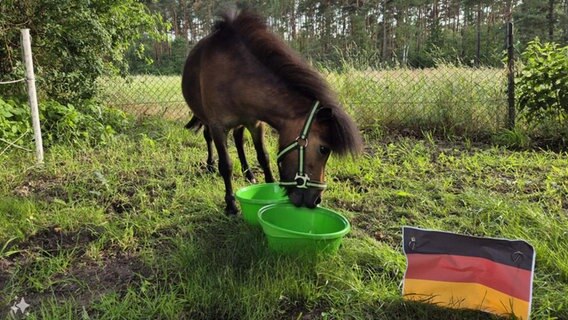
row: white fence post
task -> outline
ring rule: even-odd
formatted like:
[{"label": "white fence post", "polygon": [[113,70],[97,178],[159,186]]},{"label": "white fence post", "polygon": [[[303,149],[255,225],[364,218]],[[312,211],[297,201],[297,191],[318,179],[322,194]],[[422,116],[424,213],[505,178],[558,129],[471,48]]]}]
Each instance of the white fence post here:
[{"label": "white fence post", "polygon": [[43,147],[39,115],[35,82],[35,77],[34,73],[29,29],[21,29],[23,52],[26,70],[27,85],[28,89],[29,103],[31,108],[32,122],[34,133],[34,137],[36,149],[36,156],[38,163],[43,163],[44,156],[43,151]]}]

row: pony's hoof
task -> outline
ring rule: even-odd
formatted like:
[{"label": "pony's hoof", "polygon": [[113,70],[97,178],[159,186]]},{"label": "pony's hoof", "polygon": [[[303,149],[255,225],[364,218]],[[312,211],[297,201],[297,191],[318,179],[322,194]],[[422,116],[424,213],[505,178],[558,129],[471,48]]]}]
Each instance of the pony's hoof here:
[{"label": "pony's hoof", "polygon": [[238,210],[235,200],[234,196],[231,194],[229,194],[225,196],[225,200],[226,204],[225,213],[226,215],[231,216],[237,215],[239,211]]},{"label": "pony's hoof", "polygon": [[216,171],[215,161],[210,163],[208,162],[204,164],[202,163],[200,166],[200,168],[203,172],[208,173],[215,173]]},{"label": "pony's hoof", "polygon": [[245,179],[249,182],[256,185],[257,181],[255,177],[252,173],[245,175]]},{"label": "pony's hoof", "polygon": [[253,173],[250,169],[247,169],[243,171],[243,175],[244,174],[246,180],[251,183],[256,184],[257,182],[257,181]]},{"label": "pony's hoof", "polygon": [[228,216],[236,216],[238,213],[239,212],[237,208],[235,207],[226,207],[225,210],[225,214]]}]

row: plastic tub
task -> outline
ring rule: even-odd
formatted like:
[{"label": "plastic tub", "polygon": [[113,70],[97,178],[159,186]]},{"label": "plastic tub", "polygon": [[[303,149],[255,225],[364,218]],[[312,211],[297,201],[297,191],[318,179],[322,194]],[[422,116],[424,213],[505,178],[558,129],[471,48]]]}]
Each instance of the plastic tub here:
[{"label": "plastic tub", "polygon": [[241,210],[245,221],[252,225],[259,225],[258,220],[258,210],[265,206],[272,204],[289,203],[289,199],[284,189],[277,183],[265,183],[261,184],[251,185],[238,190],[235,195],[240,204]]},{"label": "plastic tub", "polygon": [[262,208],[258,211],[258,220],[267,238],[269,247],[275,251],[286,253],[304,252],[313,253],[331,253],[336,252],[340,245],[344,236],[350,231],[350,224],[346,218],[333,210],[322,207],[317,207],[313,209],[302,207],[299,208],[290,203],[268,205]]}]

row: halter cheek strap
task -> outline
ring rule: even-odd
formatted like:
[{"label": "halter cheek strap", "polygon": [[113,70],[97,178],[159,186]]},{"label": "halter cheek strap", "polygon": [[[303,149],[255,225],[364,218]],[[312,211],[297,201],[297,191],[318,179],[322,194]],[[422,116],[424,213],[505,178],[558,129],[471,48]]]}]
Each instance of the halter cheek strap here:
[{"label": "halter cheek strap", "polygon": [[278,153],[277,158],[278,163],[282,162],[284,156],[295,149],[298,149],[298,170],[293,181],[280,181],[280,185],[285,186],[293,186],[306,189],[309,187],[323,189],[327,188],[327,184],[321,181],[311,180],[305,171],[305,149],[308,145],[308,135],[315,118],[319,105],[319,101],[316,101],[310,112],[298,137],[292,142],[285,147]]}]

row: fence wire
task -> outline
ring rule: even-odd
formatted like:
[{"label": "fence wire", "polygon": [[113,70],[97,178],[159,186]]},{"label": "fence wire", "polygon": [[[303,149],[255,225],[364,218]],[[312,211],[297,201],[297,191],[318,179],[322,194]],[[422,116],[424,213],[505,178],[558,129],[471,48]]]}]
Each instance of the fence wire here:
[{"label": "fence wire", "polygon": [[9,84],[10,84],[26,81],[26,78],[21,78],[23,79],[14,80],[4,81],[0,81],[0,85]]},{"label": "fence wire", "polygon": [[[455,133],[482,134],[496,131],[505,127],[507,122],[507,70],[503,68],[456,66],[450,65],[443,65],[436,68],[422,69],[399,68],[395,69],[365,69],[345,68],[340,71],[336,71],[322,67],[319,70],[337,93],[341,102],[356,120],[362,129],[378,127],[377,126],[400,130],[443,130]],[[134,75],[126,78],[106,78],[99,80],[100,94],[105,103],[118,107],[137,116],[157,116],[172,120],[187,121],[191,114],[183,98],[181,91],[181,76]]]}]

